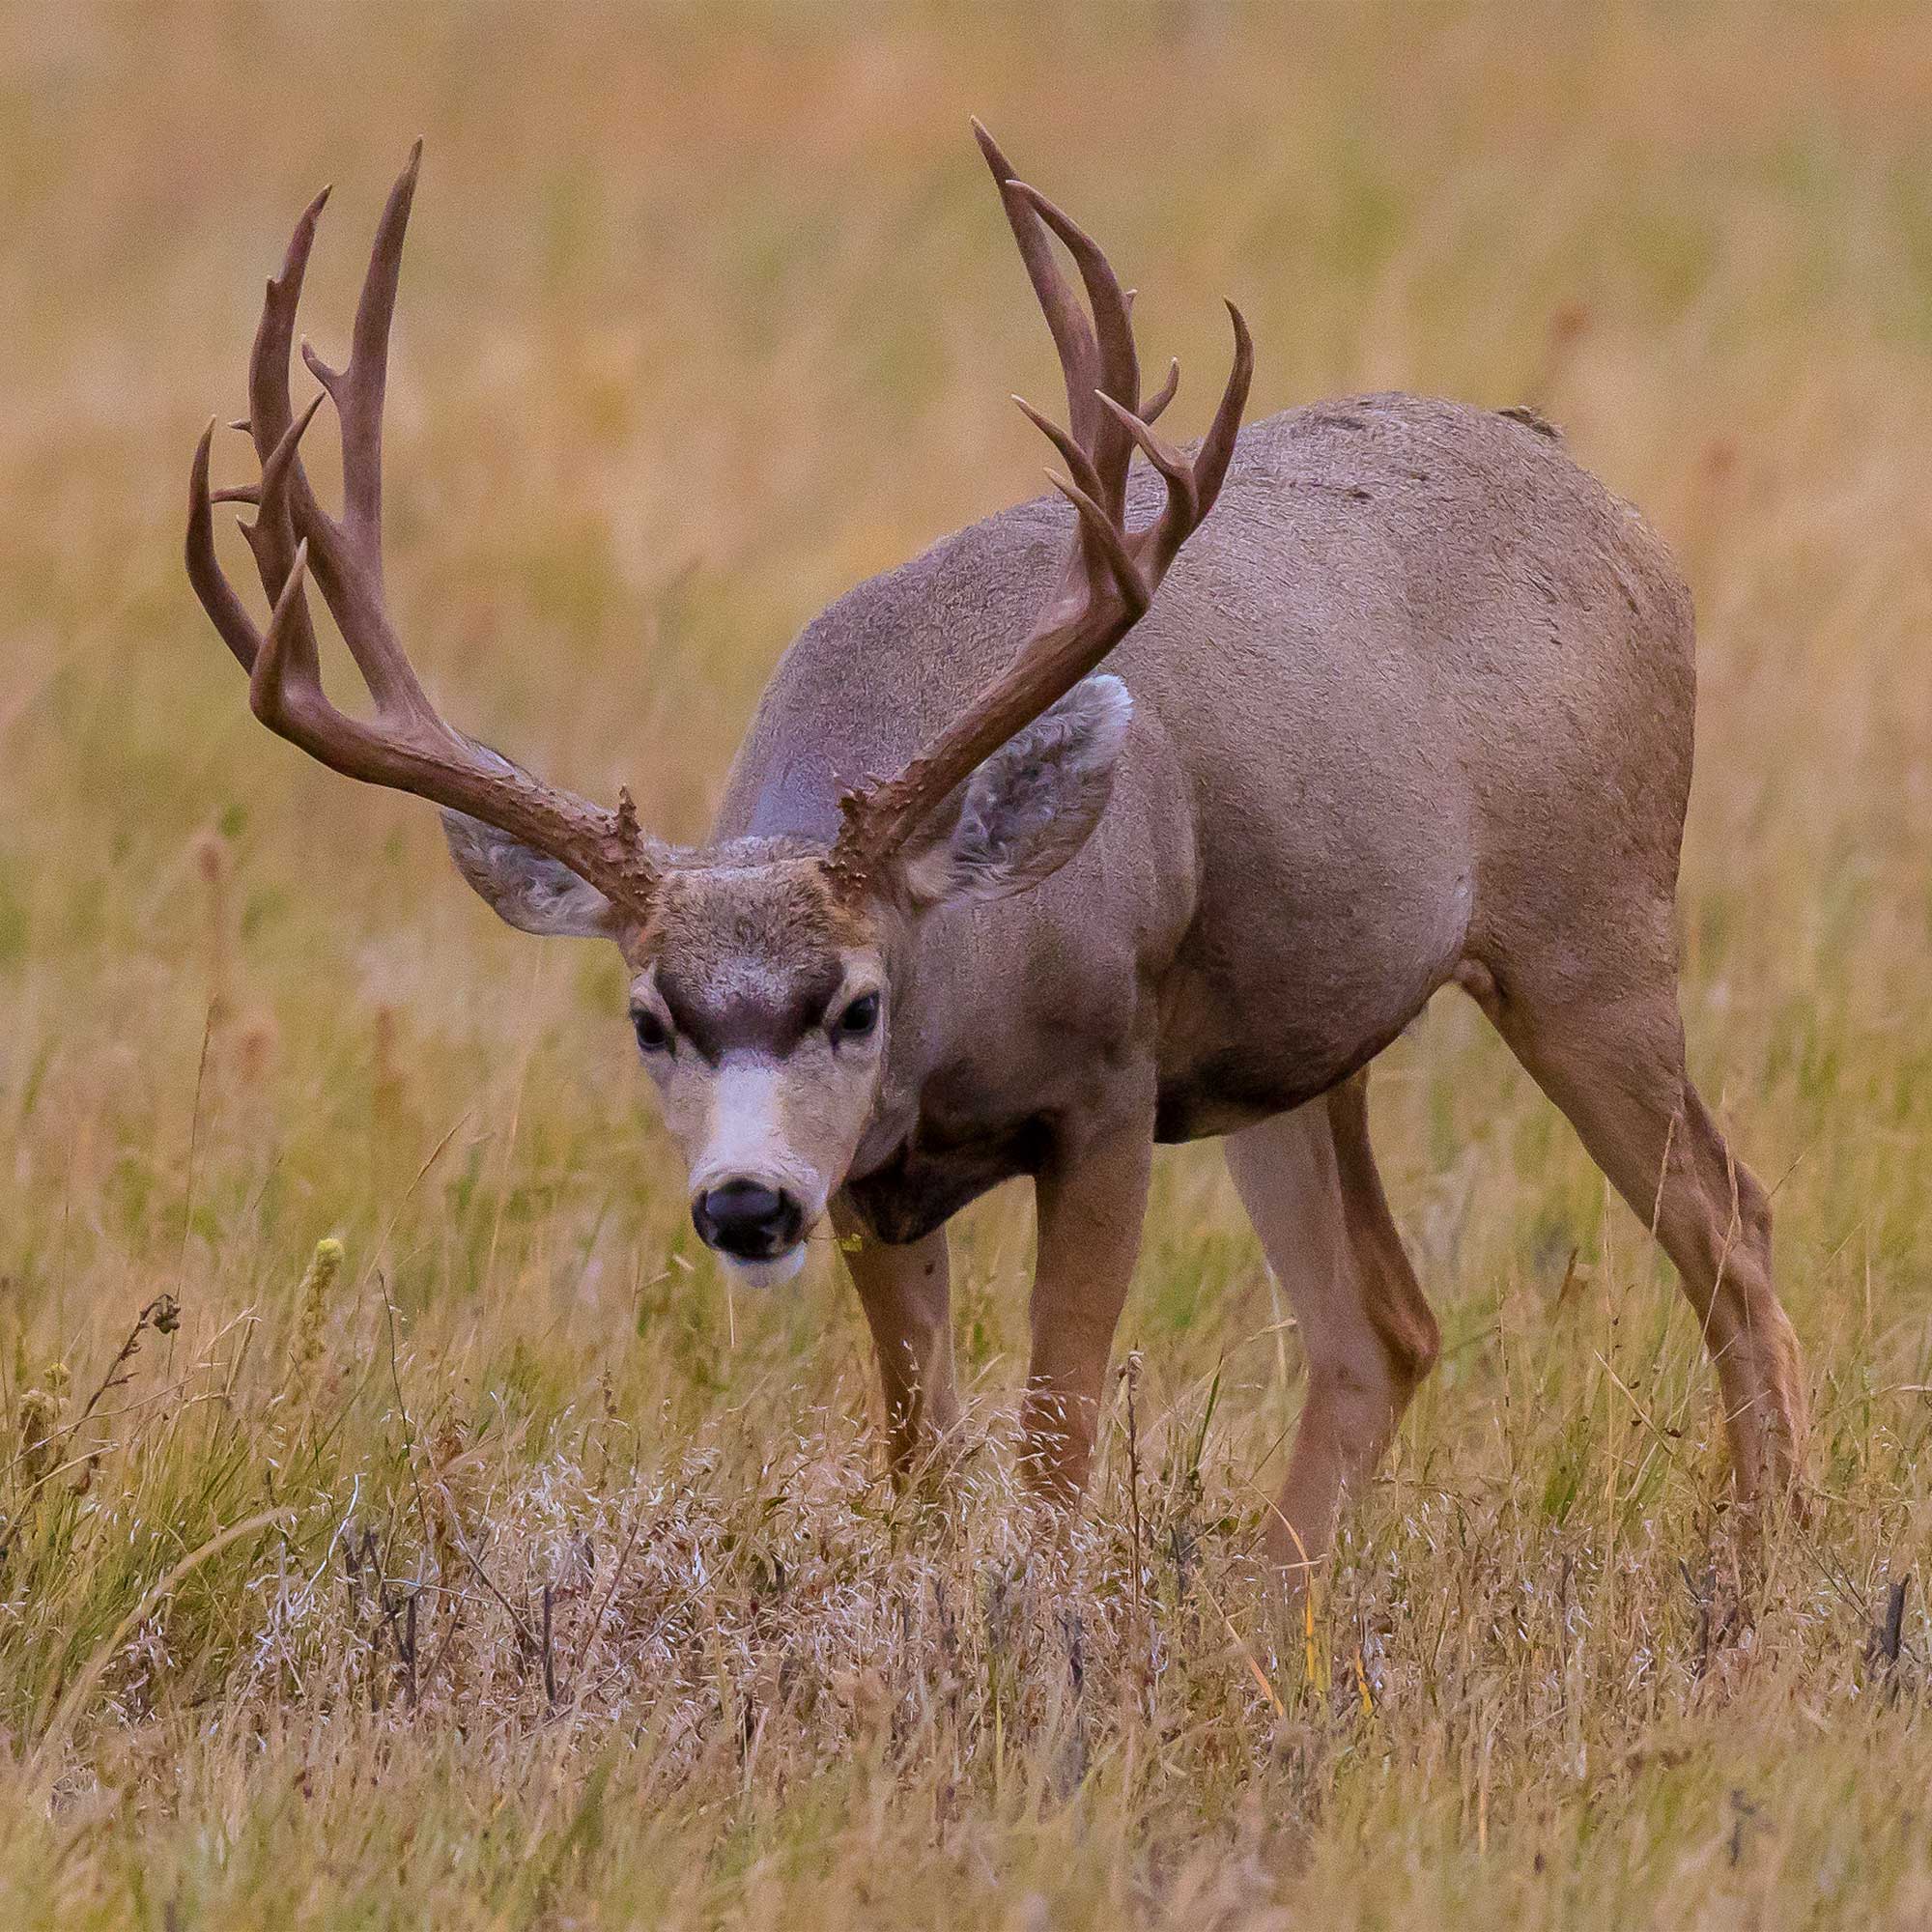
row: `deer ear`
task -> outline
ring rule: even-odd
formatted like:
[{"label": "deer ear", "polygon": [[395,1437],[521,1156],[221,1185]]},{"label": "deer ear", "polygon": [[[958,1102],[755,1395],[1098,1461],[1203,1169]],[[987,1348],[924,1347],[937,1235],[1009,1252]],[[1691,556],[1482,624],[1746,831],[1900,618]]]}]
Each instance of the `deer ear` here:
[{"label": "deer ear", "polygon": [[1132,718],[1132,699],[1119,677],[1102,674],[1086,679],[986,759],[970,777],[956,813],[941,820],[903,861],[902,879],[916,906],[1002,898],[1033,888],[1072,859],[1091,834],[1111,796],[1117,762]]},{"label": "deer ear", "polygon": [[511,926],[539,936],[614,937],[613,908],[608,897],[561,864],[476,819],[445,809],[441,814],[445,839],[457,868],[475,892]]}]

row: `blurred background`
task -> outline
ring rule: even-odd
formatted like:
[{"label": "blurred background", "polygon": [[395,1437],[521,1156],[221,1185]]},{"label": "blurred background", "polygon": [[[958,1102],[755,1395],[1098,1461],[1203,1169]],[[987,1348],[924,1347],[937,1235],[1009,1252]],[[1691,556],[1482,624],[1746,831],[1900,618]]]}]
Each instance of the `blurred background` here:
[{"label": "blurred background", "polygon": [[[760,683],[791,633],[843,587],[1037,487],[1039,449],[1006,394],[1054,395],[1052,354],[966,127],[975,111],[1137,282],[1146,353],[1183,360],[1179,421],[1195,428],[1224,368],[1223,293],[1243,303],[1260,345],[1253,412],[1392,385],[1537,409],[1676,546],[1702,613],[1701,753],[1684,895],[1690,1032],[1701,1076],[1779,1196],[1788,1293],[1826,1353],[1846,1294],[1924,1314],[1932,1130],[1928,443],[1932,397],[1932,16],[1911,7],[1093,7],[108,6],[76,3],[0,14],[5,414],[0,414],[0,1313],[30,1357],[69,1351],[177,1276],[217,1309],[243,1304],[331,1230],[499,1377],[510,1337],[541,1331],[564,1390],[666,1295],[729,1378],[720,1288],[686,1252],[677,1189],[632,1065],[615,953],[508,933],[450,876],[430,810],[335,779],[253,724],[240,673],[192,604],[178,562],[189,447],[209,414],[237,415],[261,288],[308,195],[334,183],[302,317],[324,353],[339,353],[381,197],[418,132],[428,151],[406,268],[388,412],[388,575],[410,647],[451,718],[560,781],[608,799],[621,781],[668,835],[698,837]],[[1460,1004],[1395,1053],[1376,1102],[1399,1202],[1453,1330],[1598,1247],[1599,1179]],[[1264,1277],[1209,1151],[1171,1157],[1140,1326],[1192,1332],[1192,1365],[1264,1321]],[[972,1219],[964,1298],[987,1297],[981,1364],[1015,1344],[1026,1228],[1003,1203]],[[863,1368],[857,1315],[828,1271],[802,1302],[763,1311],[778,1356],[829,1321],[838,1344],[809,1377]],[[252,473],[229,437],[220,480]]]},{"label": "blurred background", "polygon": [[[190,447],[210,415],[237,416],[263,282],[315,188],[333,182],[302,325],[338,360],[381,200],[417,134],[427,139],[389,384],[386,498],[389,592],[415,661],[453,722],[593,797],[627,782],[655,828],[698,838],[763,678],[795,630],[849,584],[1038,488],[1041,448],[1006,396],[1056,397],[1053,355],[966,124],[974,112],[1136,283],[1145,355],[1184,365],[1174,421],[1194,434],[1225,370],[1224,293],[1243,305],[1259,346],[1252,414],[1376,387],[1534,407],[1675,546],[1701,612],[1700,752],[1682,901],[1692,1065],[1742,1154],[1776,1190],[1781,1284],[1810,1358],[1838,1576],[1872,1577],[1925,1538],[1932,1302],[1932,16],[1923,5],[1089,5],[108,4],[11,0],[0,12],[0,1347],[12,1569],[0,1569],[1,1726],[27,1736],[163,1566],[270,1498],[304,1510],[286,1567],[327,1563],[352,1510],[402,1522],[419,1476],[547,1524],[559,1456],[589,1485],[708,1456],[724,1512],[800,1427],[877,1471],[864,1324],[828,1250],[793,1294],[735,1299],[696,1246],[631,1047],[615,953],[512,934],[454,879],[430,809],[335,779],[252,723],[242,677],[192,602],[180,563]],[[1453,1507],[1522,1536],[1539,1591],[1665,1525],[1590,1655],[1609,1764],[1635,1764],[1640,1700],[1722,1465],[1696,1330],[1636,1226],[1466,1004],[1446,998],[1379,1067],[1372,1098],[1383,1166],[1447,1348],[1367,1517],[1424,1604],[1520,1585],[1428,1512]],[[1231,1549],[1250,1536],[1299,1397],[1298,1352],[1211,1147],[1165,1152],[1122,1346],[1145,1349],[1147,1440],[1186,1446]],[[993,1416],[1021,1376],[1031,1213],[1013,1189],[964,1216],[955,1252],[961,1364]],[[1353,1812],[1462,1842],[1490,1802],[1491,1746],[1396,1730]],[[259,1579],[243,1546],[166,1635],[193,1694],[239,1683]],[[1589,1814],[1574,1702],[1520,1738],[1557,1819]],[[1856,1681],[1866,1629],[1806,1570],[1830,1667],[1802,1695]],[[1779,1802],[1791,1857],[1838,1829],[1826,1781],[1792,1776]],[[1690,1751],[1717,1817],[1681,1870],[1721,1863],[1733,1762]],[[28,1417],[73,1425],[74,1468],[51,1488]],[[120,1340],[167,1294],[181,1325],[117,1367]],[[344,1272],[297,1287],[324,1236],[345,1241]],[[452,1844],[498,1802],[482,1762]],[[1118,1444],[1094,1508],[1120,1535]],[[1528,1660],[1524,1710],[1572,1665]],[[218,480],[251,475],[242,438],[223,437]],[[285,1423],[291,1378],[329,1426]],[[1287,1816],[1304,1759],[1274,1757]]]}]

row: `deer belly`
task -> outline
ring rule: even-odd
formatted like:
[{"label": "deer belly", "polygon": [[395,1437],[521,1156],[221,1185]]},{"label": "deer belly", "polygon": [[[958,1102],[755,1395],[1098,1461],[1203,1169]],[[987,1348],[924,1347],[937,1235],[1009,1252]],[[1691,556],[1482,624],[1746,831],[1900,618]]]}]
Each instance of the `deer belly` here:
[{"label": "deer belly", "polygon": [[1297,1056],[1237,1048],[1219,1050],[1171,1076],[1164,1075],[1157,1090],[1154,1139],[1162,1145],[1231,1134],[1321,1096],[1371,1060],[1400,1034],[1404,1022],[1393,1025],[1379,1037],[1356,1042],[1350,1052],[1339,1055],[1328,1052]]},{"label": "deer belly", "polygon": [[1469,892],[1465,872],[1435,895],[1417,894],[1405,904],[1356,900],[1347,917],[1285,922],[1273,945],[1200,944],[1163,991],[1155,1138],[1174,1143],[1233,1132],[1320,1096],[1375,1058],[1401,1034],[1456,969],[1467,929]]}]

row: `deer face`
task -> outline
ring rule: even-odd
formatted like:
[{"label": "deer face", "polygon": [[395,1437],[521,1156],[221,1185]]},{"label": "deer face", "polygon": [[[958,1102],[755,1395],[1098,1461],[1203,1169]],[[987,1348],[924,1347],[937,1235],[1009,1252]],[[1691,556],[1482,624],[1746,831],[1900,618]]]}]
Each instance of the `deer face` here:
[{"label": "deer face", "polygon": [[702,866],[667,871],[647,925],[624,948],[633,971],[629,1008],[642,1061],[657,1088],[666,1123],[687,1163],[692,1216],[701,1237],[728,1263],[760,1279],[784,1279],[803,1261],[804,1240],[845,1176],[871,1116],[885,1053],[890,1001],[885,964],[871,920],[840,898],[817,859],[778,856],[760,841],[739,852],[711,853]]},{"label": "deer face", "polygon": [[623,910],[562,865],[471,818],[445,811],[445,836],[460,872],[509,924],[547,936],[598,936],[615,941],[630,972],[629,1012],[640,1058],[658,1092],[665,1123],[685,1156],[692,1218],[702,1238],[729,1264],[762,1281],[783,1280],[801,1265],[806,1238],[843,1180],[873,1112],[892,1012],[884,935],[903,928],[903,919],[886,905],[839,890],[819,847],[794,839],[745,838],[693,854],[661,852],[647,909]]}]

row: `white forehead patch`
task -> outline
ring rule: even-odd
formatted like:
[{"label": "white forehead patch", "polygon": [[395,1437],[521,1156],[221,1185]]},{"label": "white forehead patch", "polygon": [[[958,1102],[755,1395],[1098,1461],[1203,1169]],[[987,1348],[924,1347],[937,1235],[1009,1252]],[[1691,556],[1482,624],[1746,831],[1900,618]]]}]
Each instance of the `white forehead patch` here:
[{"label": "white forehead patch", "polygon": [[734,1179],[748,1179],[790,1193],[813,1218],[822,1207],[831,1177],[819,1174],[811,1152],[798,1145],[793,1104],[801,1070],[764,1054],[737,1053],[727,1055],[707,1083],[704,1129],[691,1174],[692,1187],[697,1192]]}]

